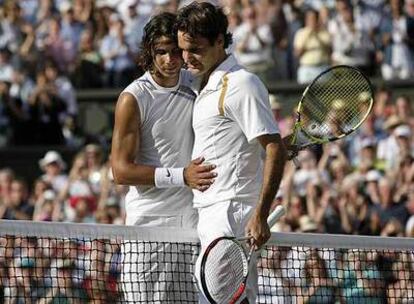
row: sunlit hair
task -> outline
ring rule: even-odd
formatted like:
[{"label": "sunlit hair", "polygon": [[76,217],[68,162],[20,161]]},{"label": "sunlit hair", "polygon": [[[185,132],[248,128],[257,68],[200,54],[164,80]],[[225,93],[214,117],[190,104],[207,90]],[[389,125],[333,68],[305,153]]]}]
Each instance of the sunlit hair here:
[{"label": "sunlit hair", "polygon": [[174,41],[177,41],[177,36],[176,32],[174,28],[174,24],[176,20],[176,15],[172,13],[165,12],[160,14],[153,16],[150,20],[145,26],[142,40],[140,48],[140,54],[139,63],[144,71],[150,71],[153,67],[153,52],[154,46],[157,40],[162,37],[167,37]]},{"label": "sunlit hair", "polygon": [[223,35],[224,41],[224,48],[227,48],[232,42],[232,34],[228,30],[228,20],[221,7],[219,7],[207,2],[192,2],[192,3],[180,9],[178,12],[176,27],[177,31],[181,31],[193,38],[200,36],[206,38],[212,46],[219,36],[219,35]]}]

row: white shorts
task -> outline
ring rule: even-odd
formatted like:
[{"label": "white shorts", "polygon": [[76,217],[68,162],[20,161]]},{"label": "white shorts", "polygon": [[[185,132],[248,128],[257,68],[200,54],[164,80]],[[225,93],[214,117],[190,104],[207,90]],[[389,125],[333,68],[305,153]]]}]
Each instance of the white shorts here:
[{"label": "white shorts", "polygon": [[195,229],[197,225],[198,219],[198,215],[197,210],[191,209],[182,214],[174,215],[162,215],[164,216],[156,215],[127,215],[126,224],[129,225],[144,227],[169,227],[184,228]]},{"label": "white shorts", "polygon": [[[177,303],[191,301],[197,301],[198,296],[193,275],[194,269],[193,264],[197,254],[197,249],[186,244],[172,243],[159,243],[132,241],[125,240],[121,247],[122,260],[121,287],[123,291],[123,303]],[[134,217],[136,225],[143,227],[162,227],[195,228],[198,216],[196,209],[191,213],[174,216],[140,216]]]},{"label": "white shorts", "polygon": [[[255,208],[255,204],[231,201],[222,202],[198,209],[199,215],[199,220],[197,228],[201,244],[201,253],[198,258],[196,264],[196,271],[195,275],[198,282],[200,282],[199,278],[200,274],[200,267],[202,254],[210,242],[219,237],[226,236],[242,237],[245,236],[245,228]],[[255,254],[253,254],[251,259],[249,275],[245,292],[250,304],[251,303],[255,303],[257,295],[258,286],[257,279],[257,258]],[[199,303],[210,303],[200,291]]]}]

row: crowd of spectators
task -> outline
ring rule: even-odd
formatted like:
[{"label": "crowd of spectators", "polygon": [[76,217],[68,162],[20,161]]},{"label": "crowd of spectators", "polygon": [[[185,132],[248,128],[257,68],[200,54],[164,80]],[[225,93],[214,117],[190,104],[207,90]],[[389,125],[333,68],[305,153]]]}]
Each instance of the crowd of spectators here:
[{"label": "crowd of spectators", "polygon": [[[77,148],[83,143],[78,139],[76,119],[78,112],[75,89],[92,88],[122,88],[142,73],[139,67],[140,43],[144,25],[153,14],[162,11],[176,12],[178,8],[190,2],[189,0],[34,0],[0,0],[0,145],[65,144]],[[228,51],[233,52],[241,64],[258,75],[267,83],[289,80],[305,84],[330,65],[346,64],[358,67],[369,76],[381,77],[386,80],[411,78],[414,70],[414,0],[290,0],[217,0],[212,1],[224,7],[234,39]]]},{"label": "crowd of spectators", "polygon": [[[342,140],[300,152],[298,158],[300,164],[298,168],[291,162],[287,164],[280,190],[275,197],[274,205],[284,204],[288,213],[273,227],[273,231],[309,233],[313,232],[394,237],[414,237],[414,144],[412,103],[406,95],[395,96],[385,86],[375,92],[376,103],[370,116],[355,133]],[[276,303],[400,303],[402,298],[411,299],[414,294],[414,258],[411,252],[398,251],[336,250],[293,247],[266,251],[266,258],[258,261],[263,267],[260,278],[266,286],[259,293],[261,300]],[[0,218],[15,220],[53,221],[61,222],[119,224],[124,224],[123,199],[126,189],[113,183],[109,160],[102,146],[95,144],[87,144],[68,165],[57,151],[48,151],[38,162],[43,173],[31,186],[9,168],[0,169]],[[56,264],[36,267],[50,267],[54,271],[76,271],[84,269],[81,286],[72,275],[72,281],[63,283],[76,286],[75,294],[92,299],[99,294],[94,288],[103,288],[109,292],[104,297],[118,297],[116,285],[120,265],[116,262],[119,257],[119,245],[103,242],[90,243],[86,249],[79,244],[56,241],[52,244],[41,245],[46,239],[33,239],[34,246],[39,249],[49,245],[53,250],[59,250],[60,246],[75,246],[76,251],[88,255],[81,259],[76,255],[69,261],[81,264],[60,270],[59,263],[68,263],[66,254],[56,258]],[[9,254],[14,258],[18,271],[26,271],[24,252],[16,249],[27,245],[30,239],[0,238],[0,249],[15,248]],[[276,95],[270,95],[270,103],[283,135],[287,135],[295,120],[295,115],[281,116],[281,104]],[[92,263],[90,254],[102,255],[93,267],[101,267],[100,281],[90,276],[97,273],[83,259]],[[0,264],[11,260],[0,254]],[[25,292],[21,290],[5,289],[9,292]],[[100,246],[101,251],[93,251],[94,246]],[[97,299],[92,303],[108,303]],[[108,260],[100,266],[99,261]],[[99,283],[104,286],[87,285]],[[29,283],[17,280],[21,284]]]}]

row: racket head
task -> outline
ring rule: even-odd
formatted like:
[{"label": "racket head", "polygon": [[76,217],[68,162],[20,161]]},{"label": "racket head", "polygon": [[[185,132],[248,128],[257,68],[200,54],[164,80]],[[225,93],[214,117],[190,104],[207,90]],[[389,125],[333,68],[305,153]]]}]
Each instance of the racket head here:
[{"label": "racket head", "polygon": [[248,275],[249,263],[249,257],[251,253],[247,255],[243,244],[233,237],[220,237],[211,242],[204,252],[201,260],[200,271],[200,277],[201,287],[206,298],[212,303],[234,303],[244,293],[246,279]]},{"label": "racket head", "polygon": [[339,65],[330,68],[318,75],[313,81],[305,90],[299,103],[297,110],[297,121],[295,125],[295,130],[294,143],[300,146],[308,145],[318,143],[320,144],[336,140],[348,135],[356,130],[364,121],[372,110],[374,100],[372,87],[370,81],[361,71],[354,67],[343,65]]}]

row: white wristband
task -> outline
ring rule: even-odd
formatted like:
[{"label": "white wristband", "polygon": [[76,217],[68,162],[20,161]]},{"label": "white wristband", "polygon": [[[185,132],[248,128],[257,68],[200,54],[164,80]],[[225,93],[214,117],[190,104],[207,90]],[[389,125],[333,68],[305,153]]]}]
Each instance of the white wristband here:
[{"label": "white wristband", "polygon": [[158,188],[184,187],[185,186],[184,175],[184,168],[156,168],[155,171],[155,186]]}]

